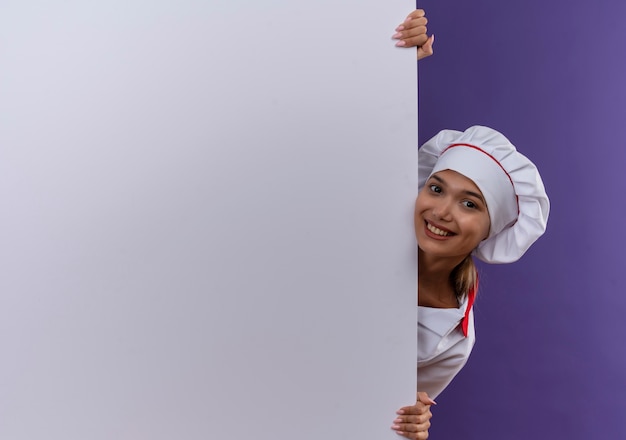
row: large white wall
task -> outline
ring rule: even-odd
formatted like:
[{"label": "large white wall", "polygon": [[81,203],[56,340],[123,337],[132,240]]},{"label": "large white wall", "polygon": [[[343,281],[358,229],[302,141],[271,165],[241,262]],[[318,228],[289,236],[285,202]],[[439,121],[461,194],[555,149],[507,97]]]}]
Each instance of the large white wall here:
[{"label": "large white wall", "polygon": [[4,440],[316,439],[395,439],[389,427],[397,408],[414,400],[416,344],[416,259],[411,217],[416,188],[416,52],[394,48],[390,37],[396,24],[415,6],[412,2],[351,1],[149,0],[65,1],[6,0],[0,6],[0,402],[0,438]]}]

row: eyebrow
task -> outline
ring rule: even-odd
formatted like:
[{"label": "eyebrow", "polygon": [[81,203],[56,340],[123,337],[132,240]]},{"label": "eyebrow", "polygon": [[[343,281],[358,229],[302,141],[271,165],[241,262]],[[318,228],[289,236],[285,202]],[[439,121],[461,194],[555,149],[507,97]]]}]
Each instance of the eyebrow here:
[{"label": "eyebrow", "polygon": [[[482,195],[473,191],[464,190],[463,193],[478,198],[482,203],[486,204],[486,203]],[[447,186],[447,182],[443,179],[436,175],[432,175],[431,178],[436,180],[440,183]]]}]

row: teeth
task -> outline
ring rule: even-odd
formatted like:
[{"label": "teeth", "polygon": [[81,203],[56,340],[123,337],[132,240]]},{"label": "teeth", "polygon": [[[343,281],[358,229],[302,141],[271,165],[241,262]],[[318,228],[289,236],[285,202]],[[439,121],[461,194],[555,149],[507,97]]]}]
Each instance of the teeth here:
[{"label": "teeth", "polygon": [[432,224],[427,223],[427,229],[431,232],[437,235],[444,236],[448,236],[449,234],[449,233],[431,225]]}]

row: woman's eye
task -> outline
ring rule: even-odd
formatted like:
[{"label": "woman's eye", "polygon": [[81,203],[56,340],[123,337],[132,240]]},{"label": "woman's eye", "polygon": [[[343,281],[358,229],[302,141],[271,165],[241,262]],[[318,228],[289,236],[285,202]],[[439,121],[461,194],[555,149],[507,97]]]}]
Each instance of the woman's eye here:
[{"label": "woman's eye", "polygon": [[442,188],[435,184],[431,184],[429,187],[432,192],[440,193]]},{"label": "woman's eye", "polygon": [[473,202],[469,200],[467,200],[462,203],[468,208],[473,208],[471,209],[477,208],[476,204]]}]

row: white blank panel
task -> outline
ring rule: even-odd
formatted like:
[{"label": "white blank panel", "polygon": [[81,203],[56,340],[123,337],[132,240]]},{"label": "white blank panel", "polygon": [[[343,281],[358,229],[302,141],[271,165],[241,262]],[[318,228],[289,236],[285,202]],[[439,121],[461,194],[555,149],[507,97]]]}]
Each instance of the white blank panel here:
[{"label": "white blank panel", "polygon": [[0,438],[8,440],[264,439],[396,439],[390,428],[397,407],[414,402],[416,349],[416,248],[412,228],[412,205],[416,192],[417,95],[415,51],[395,49],[390,37],[399,21],[415,6],[411,2],[347,1],[290,2],[141,0],[51,1],[5,1],[0,7],[0,232]]}]

